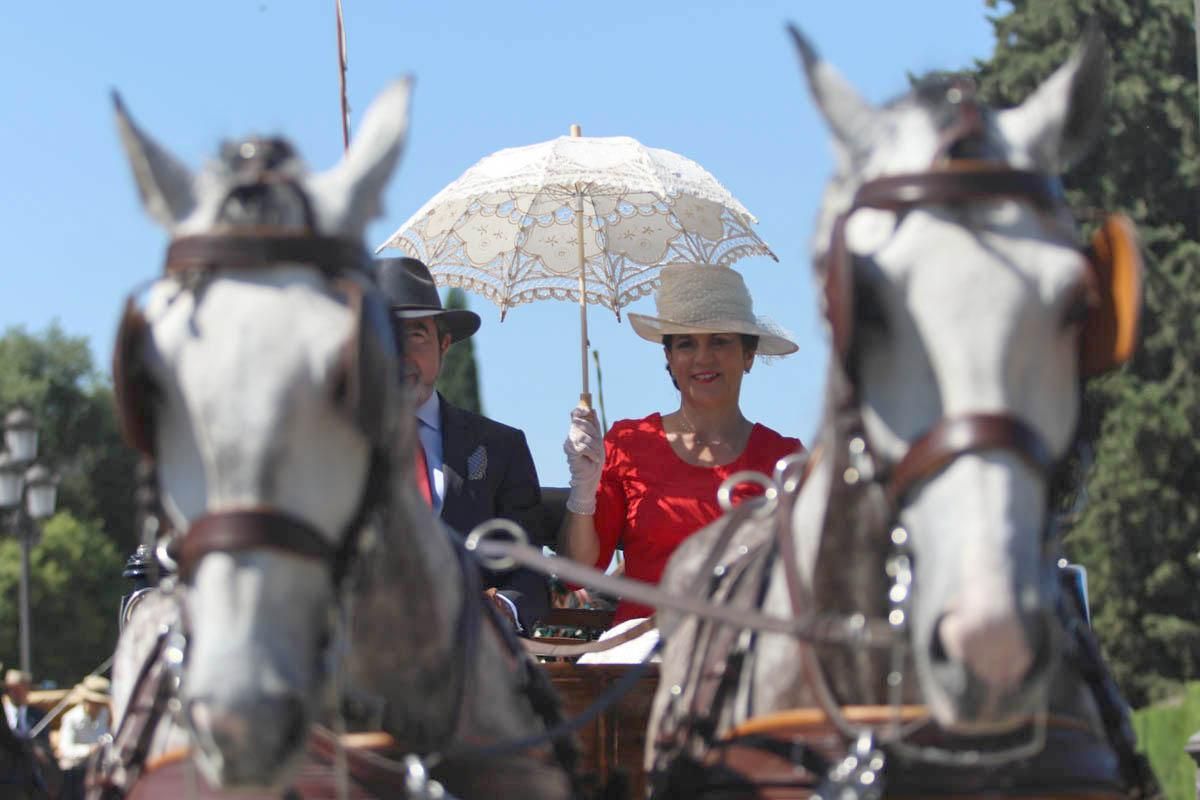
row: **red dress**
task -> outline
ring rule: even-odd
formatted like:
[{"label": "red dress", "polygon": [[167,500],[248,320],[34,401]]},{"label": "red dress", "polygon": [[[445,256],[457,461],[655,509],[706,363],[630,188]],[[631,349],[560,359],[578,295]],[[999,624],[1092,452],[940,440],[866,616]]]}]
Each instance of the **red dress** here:
[{"label": "red dress", "polygon": [[[719,485],[731,474],[746,469],[771,475],[778,459],[802,449],[799,439],[784,436],[760,424],[754,425],[743,453],[731,463],[713,467],[690,465],[678,456],[667,439],[659,412],[639,420],[623,420],[614,424],[605,437],[605,463],[598,491],[594,522],[600,545],[596,567],[606,569],[619,543],[625,551],[625,575],[657,585],[669,557],[683,540],[721,515],[716,496]],[[617,607],[614,623],[652,614],[650,607],[622,600]],[[763,492],[759,486],[743,485],[734,490],[734,502]]]}]

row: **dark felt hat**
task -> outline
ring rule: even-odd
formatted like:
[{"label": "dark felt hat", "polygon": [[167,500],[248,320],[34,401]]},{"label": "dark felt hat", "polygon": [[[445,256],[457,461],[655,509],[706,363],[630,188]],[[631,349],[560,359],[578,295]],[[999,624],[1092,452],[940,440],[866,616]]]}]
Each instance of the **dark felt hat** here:
[{"label": "dark felt hat", "polygon": [[377,278],[380,286],[390,301],[393,314],[398,319],[411,319],[427,317],[441,317],[454,342],[471,337],[481,325],[480,315],[465,309],[444,309],[436,285],[426,265],[419,260],[407,257],[376,259]]}]

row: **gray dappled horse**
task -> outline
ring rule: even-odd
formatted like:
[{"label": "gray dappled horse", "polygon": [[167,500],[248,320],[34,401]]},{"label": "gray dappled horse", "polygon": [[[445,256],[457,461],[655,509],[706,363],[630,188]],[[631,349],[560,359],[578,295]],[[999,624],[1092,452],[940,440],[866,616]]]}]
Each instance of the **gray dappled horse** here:
[{"label": "gray dappled horse", "polygon": [[[485,608],[474,569],[413,489],[411,410],[405,405],[387,303],[371,282],[362,238],[401,151],[408,125],[408,82],[392,84],[373,104],[339,166],[312,174],[284,140],[254,138],[228,143],[203,171],[194,174],[137,127],[118,102],[118,125],[145,207],[172,236],[163,276],[151,284],[140,308],[131,297],[118,337],[113,374],[127,437],[152,461],[165,527],[180,532],[169,544],[179,569],[169,588],[138,604],[118,646],[114,671],[117,741],[93,773],[126,791],[149,762],[178,745],[190,746],[201,774],[216,788],[286,787],[304,753],[311,722],[330,719],[342,688],[375,711],[376,721],[394,740],[390,753],[421,755],[447,790],[463,798],[565,798],[572,791],[565,753],[547,746],[486,759],[478,748],[541,733],[549,716],[538,673]],[[367,772],[375,795],[405,796],[405,765],[342,751]],[[153,770],[133,787],[152,797]]]},{"label": "gray dappled horse", "polygon": [[1046,506],[1050,475],[1074,441],[1082,378],[1118,364],[1132,352],[1140,297],[1140,264],[1129,223],[1116,218],[1103,227],[1094,255],[1082,250],[1057,178],[1100,129],[1107,57],[1095,33],[1017,108],[999,111],[981,106],[968,80],[928,79],[883,108],[870,105],[793,30],[812,95],[834,136],[839,161],[816,226],[815,256],[832,342],[825,411],[816,446],[806,464],[784,464],[778,473],[779,497],[754,513],[734,511],[682,544],[665,571],[662,588],[675,592],[707,591],[717,602],[816,621],[817,640],[746,631],[658,612],[668,636],[647,745],[659,797],[805,797],[819,785],[824,798],[977,794],[1118,796],[1146,775],[1129,749],[1126,710],[1096,656],[1094,642],[1063,603],[1055,571],[1057,549]]}]

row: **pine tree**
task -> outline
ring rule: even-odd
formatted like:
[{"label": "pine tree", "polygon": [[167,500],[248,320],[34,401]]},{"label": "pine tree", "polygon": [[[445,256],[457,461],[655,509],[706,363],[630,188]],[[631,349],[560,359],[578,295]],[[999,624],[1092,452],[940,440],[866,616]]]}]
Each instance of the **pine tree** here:
[{"label": "pine tree", "polygon": [[1082,415],[1082,437],[1092,444],[1075,466],[1075,487],[1060,502],[1072,510],[1064,540],[1068,556],[1088,567],[1095,626],[1121,687],[1135,705],[1165,696],[1182,681],[1200,676],[1200,372],[1200,148],[1193,0],[987,0],[988,8],[1001,10],[992,20],[997,40],[994,57],[978,69],[981,95],[998,107],[1017,104],[1066,57],[1091,23],[1106,37],[1112,58],[1107,121],[1092,153],[1065,177],[1069,202],[1085,220],[1093,210],[1120,210],[1132,216],[1139,228],[1147,267],[1141,348],[1131,365],[1088,384]]},{"label": "pine tree", "polygon": [[[436,388],[453,404],[461,408],[478,413],[483,413],[482,404],[478,380],[478,374],[472,339],[468,338],[453,344],[447,352]],[[447,294],[445,305],[446,309],[467,309],[467,302],[465,294],[461,289],[451,288]]]}]

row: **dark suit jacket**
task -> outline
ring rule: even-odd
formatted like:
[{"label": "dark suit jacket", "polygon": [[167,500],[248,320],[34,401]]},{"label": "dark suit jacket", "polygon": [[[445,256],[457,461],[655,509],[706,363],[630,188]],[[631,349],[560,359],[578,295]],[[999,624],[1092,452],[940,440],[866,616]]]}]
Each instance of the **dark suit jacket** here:
[{"label": "dark suit jacket", "polygon": [[[535,467],[523,432],[452,405],[439,394],[445,483],[445,490],[441,515],[442,521],[464,536],[480,523],[496,517],[511,519],[526,528],[533,542],[541,542],[546,535],[540,529],[540,489]],[[519,620],[526,633],[532,633],[534,624],[548,612],[550,606],[548,580],[543,576],[526,568],[505,572],[482,571],[484,587],[493,587],[516,605]]]}]

